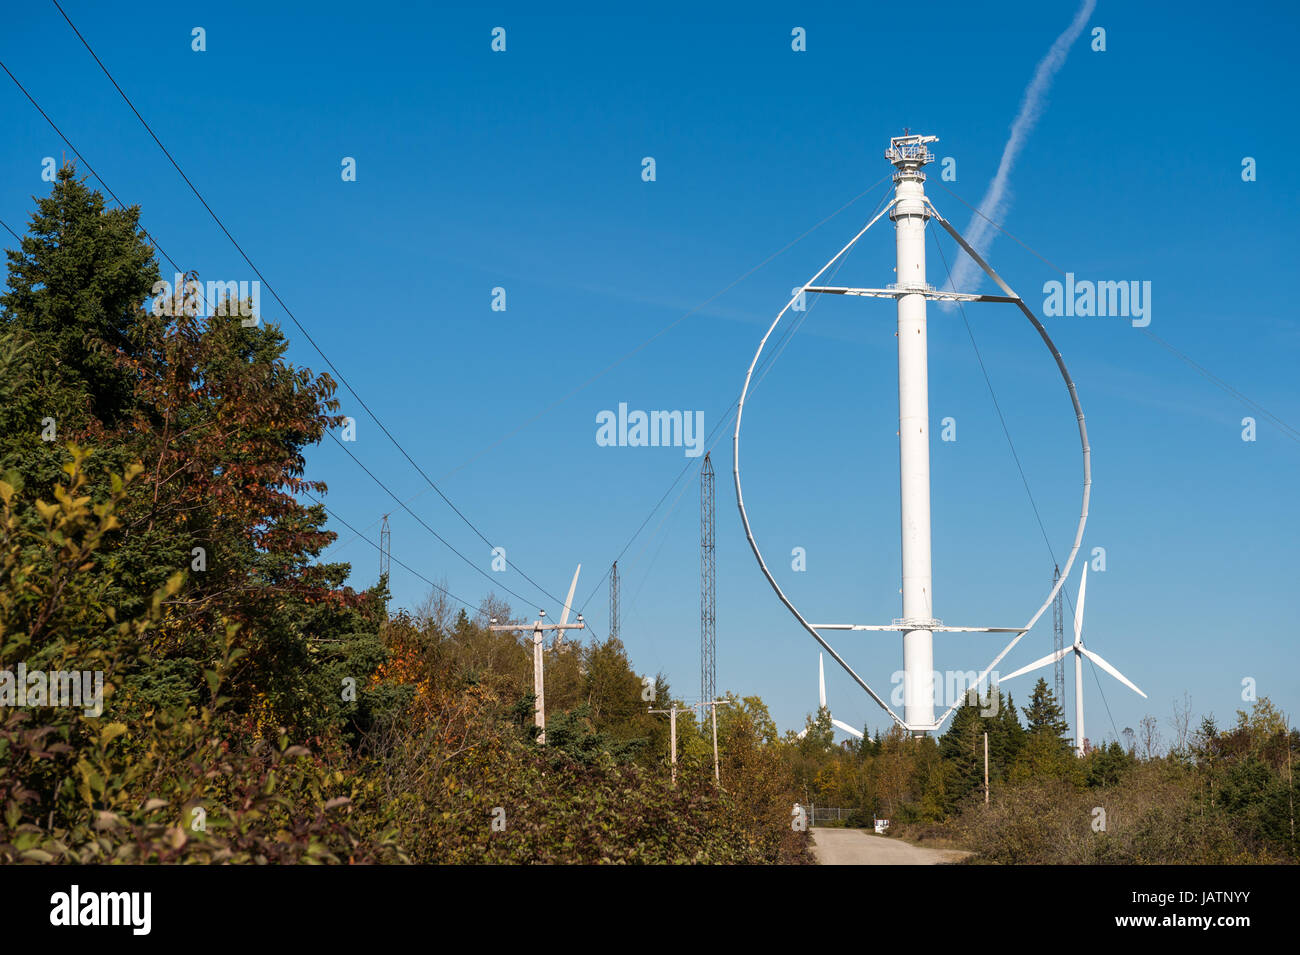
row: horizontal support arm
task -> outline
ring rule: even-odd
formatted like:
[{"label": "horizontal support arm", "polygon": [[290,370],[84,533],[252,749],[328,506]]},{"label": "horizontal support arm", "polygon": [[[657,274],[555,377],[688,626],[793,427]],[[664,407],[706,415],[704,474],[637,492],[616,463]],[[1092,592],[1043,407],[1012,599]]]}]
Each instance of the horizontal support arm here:
[{"label": "horizontal support arm", "polygon": [[519,624],[491,625],[489,629],[493,631],[523,631],[585,629],[585,622],[571,624]]},{"label": "horizontal support arm", "polygon": [[895,298],[913,294],[919,294],[930,300],[943,301],[1013,303],[1019,299],[1006,296],[989,295],[938,290],[929,287],[923,288],[862,288],[806,286],[803,291],[824,294],[835,294],[870,297]]},{"label": "horizontal support arm", "polygon": [[931,625],[919,625],[915,624],[908,626],[896,624],[886,625],[865,625],[837,624],[823,625],[813,624],[812,627],[817,630],[875,631],[884,632],[907,632],[912,630],[923,629],[933,632],[978,632],[1001,633],[1022,633],[1026,631],[1022,628],[967,627],[963,626]]}]

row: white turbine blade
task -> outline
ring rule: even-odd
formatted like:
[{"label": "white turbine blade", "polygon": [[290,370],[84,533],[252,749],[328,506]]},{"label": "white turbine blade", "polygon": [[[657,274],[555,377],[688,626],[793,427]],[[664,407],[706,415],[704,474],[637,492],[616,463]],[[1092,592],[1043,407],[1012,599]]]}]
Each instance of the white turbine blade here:
[{"label": "white turbine blade", "polygon": [[1118,680],[1133,690],[1144,698],[1147,698],[1147,694],[1142,691],[1134,684],[1125,677],[1115,668],[1096,653],[1086,648],[1081,648],[1082,653],[1096,664]]},{"label": "white turbine blade", "polygon": [[827,705],[826,700],[826,695],[824,669],[824,655],[819,653],[819,697],[820,707],[824,709]]},{"label": "white turbine blade", "polygon": [[1073,648],[1071,647],[1064,647],[1010,674],[1001,676],[1001,680],[1007,680],[1031,671],[1054,663],[1061,658]]},{"label": "white turbine blade", "polygon": [[833,725],[846,732],[860,739],[863,738],[863,733],[852,726],[844,722],[837,719],[832,719]]},{"label": "white turbine blade", "polygon": [[807,727],[806,727],[797,734],[797,739],[802,740],[806,736],[808,731]]},{"label": "white turbine blade", "polygon": [[1075,643],[1081,643],[1082,624],[1088,565],[1086,561],[1083,566],[1077,606],[1075,607],[1074,623]]},{"label": "white turbine blade", "polygon": [[560,622],[562,626],[567,624],[576,587],[581,568],[581,564],[577,564],[577,568],[566,598]]}]

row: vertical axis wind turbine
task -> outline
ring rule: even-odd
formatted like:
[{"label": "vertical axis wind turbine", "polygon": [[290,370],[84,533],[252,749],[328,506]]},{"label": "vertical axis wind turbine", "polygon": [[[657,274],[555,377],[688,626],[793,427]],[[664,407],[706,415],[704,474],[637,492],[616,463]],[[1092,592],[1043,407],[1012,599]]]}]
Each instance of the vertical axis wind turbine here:
[{"label": "vertical axis wind turbine", "polygon": [[[1086,524],[1090,491],[1090,454],[1084,417],[1073,382],[1053,341],[1028,306],[938,211],[924,192],[924,166],[935,159],[927,146],[939,137],[906,133],[892,138],[885,156],[893,166],[894,197],[832,259],[795,293],[767,330],[751,362],[740,397],[733,434],[733,476],[742,525],[760,569],[779,599],[813,638],[897,724],[915,736],[938,729],[964,699],[964,693],[936,720],[933,635],[938,632],[1015,634],[968,690],[978,690],[993,670],[1051,605],[1078,553]],[[764,561],[746,512],[740,476],[740,435],[746,399],[762,352],[785,315],[806,292],[895,299],[897,308],[902,616],[888,625],[810,624],[784,593]],[[1053,356],[1070,396],[1079,433],[1083,465],[1082,505],[1074,539],[1061,575],[1042,605],[1023,627],[947,626],[935,617],[932,584],[928,388],[927,301],[931,301],[1008,303],[1016,305],[1034,327]],[[900,718],[827,641],[825,631],[877,631],[903,634],[904,678],[904,714]],[[896,281],[883,288],[823,287],[815,283],[887,212],[896,227]],[[927,222],[933,218],[1006,294],[988,295],[936,289],[926,282],[925,239]]]}]

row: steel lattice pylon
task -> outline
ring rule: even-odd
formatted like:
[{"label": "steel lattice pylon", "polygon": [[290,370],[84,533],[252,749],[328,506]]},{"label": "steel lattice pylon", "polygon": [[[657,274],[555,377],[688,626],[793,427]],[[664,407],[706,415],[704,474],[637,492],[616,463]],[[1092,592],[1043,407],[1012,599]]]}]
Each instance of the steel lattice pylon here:
[{"label": "steel lattice pylon", "polygon": [[391,532],[388,519],[388,515],[384,515],[380,532],[380,577],[390,574],[391,550]]},{"label": "steel lattice pylon", "polygon": [[700,483],[701,591],[701,701],[711,701],[715,699],[716,683],[716,660],[715,649],[716,627],[716,609],[715,588],[716,582],[714,473],[710,455],[706,453],[701,471]]},{"label": "steel lattice pylon", "polygon": [[619,574],[616,560],[612,566],[610,576],[609,610],[610,614],[610,637],[617,639],[620,635],[619,582]]},{"label": "steel lattice pylon", "polygon": [[[1059,566],[1054,568],[1053,586],[1056,591],[1053,616],[1054,624],[1054,651],[1061,651],[1064,647],[1063,610],[1063,590],[1056,587],[1060,577]],[[1065,689],[1064,658],[1056,660],[1054,671],[1054,689],[1057,704],[1064,709],[1064,693]]]}]

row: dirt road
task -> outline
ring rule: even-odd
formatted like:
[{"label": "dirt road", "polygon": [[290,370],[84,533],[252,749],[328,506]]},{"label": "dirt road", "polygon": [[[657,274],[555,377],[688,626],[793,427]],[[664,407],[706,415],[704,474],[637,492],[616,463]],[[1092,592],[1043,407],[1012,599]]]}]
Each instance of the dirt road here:
[{"label": "dirt road", "polygon": [[811,830],[813,835],[813,851],[821,865],[933,865],[958,861],[970,853],[962,851],[920,848],[898,840],[855,829],[829,828],[816,827]]}]

